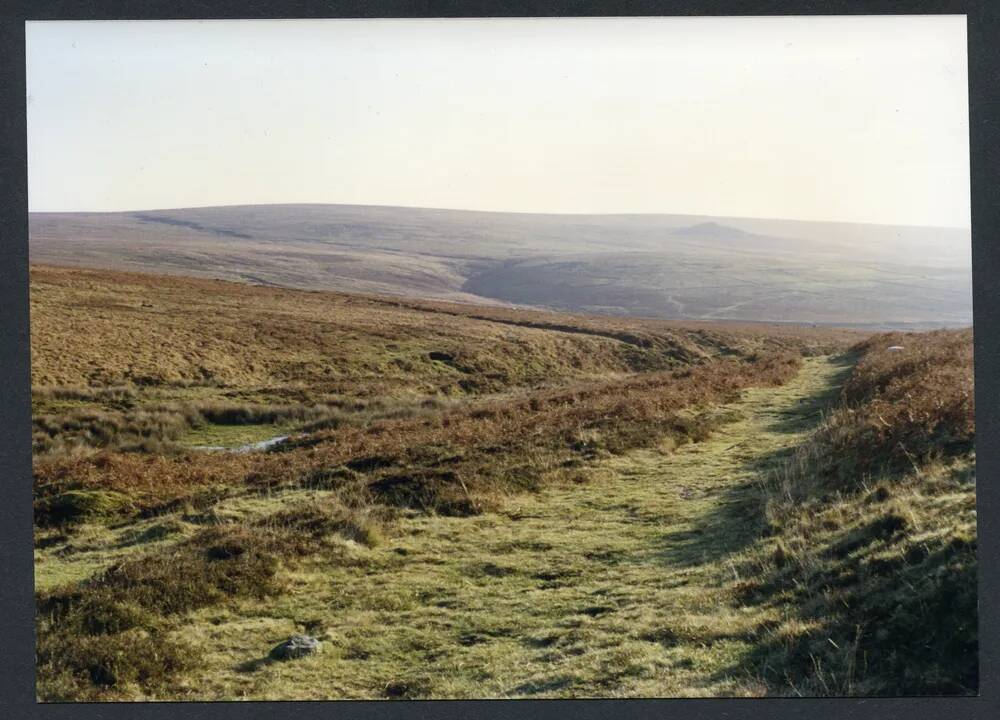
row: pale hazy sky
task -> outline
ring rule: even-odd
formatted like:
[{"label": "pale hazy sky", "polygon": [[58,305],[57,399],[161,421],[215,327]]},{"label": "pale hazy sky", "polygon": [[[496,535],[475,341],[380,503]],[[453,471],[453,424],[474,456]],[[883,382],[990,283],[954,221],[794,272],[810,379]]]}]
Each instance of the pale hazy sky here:
[{"label": "pale hazy sky", "polygon": [[542,212],[656,212],[956,226],[969,226],[967,61],[964,16],[874,16],[846,18],[768,18],[33,22],[27,24],[29,193],[31,210],[117,210],[281,202],[349,203]]}]

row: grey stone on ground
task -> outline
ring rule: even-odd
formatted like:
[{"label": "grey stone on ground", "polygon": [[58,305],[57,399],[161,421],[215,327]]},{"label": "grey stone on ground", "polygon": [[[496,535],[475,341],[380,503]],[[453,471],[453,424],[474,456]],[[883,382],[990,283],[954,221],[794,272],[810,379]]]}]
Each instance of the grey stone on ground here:
[{"label": "grey stone on ground", "polygon": [[321,651],[321,642],[313,637],[306,635],[293,635],[287,640],[274,647],[270,653],[270,657],[279,660],[285,660],[303,657]]}]

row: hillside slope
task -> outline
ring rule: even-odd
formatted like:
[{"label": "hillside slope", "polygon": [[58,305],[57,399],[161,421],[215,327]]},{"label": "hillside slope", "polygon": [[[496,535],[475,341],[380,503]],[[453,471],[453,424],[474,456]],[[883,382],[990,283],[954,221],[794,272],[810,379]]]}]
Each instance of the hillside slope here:
[{"label": "hillside slope", "polygon": [[[840,331],[638,321],[255,287],[246,284],[36,266],[32,272],[36,554],[40,609],[40,693],[45,699],[131,696],[172,692],[189,675],[188,661],[200,656],[173,634],[203,610],[233,611],[248,600],[299,603],[288,576],[312,556],[351,568],[354,547],[380,547],[386,537],[400,537],[407,517],[476,517],[498,510],[509,498],[587,481],[597,470],[594,461],[645,446],[669,447],[707,438],[727,418],[711,409],[751,386],[782,384],[796,372],[802,357],[842,347],[856,335]],[[232,447],[277,436],[290,438],[270,451],[232,452],[198,450],[198,446]]]},{"label": "hillside slope", "polygon": [[277,205],[179,209],[115,213],[32,213],[30,217],[31,261],[230,279],[265,285],[389,294],[470,302],[528,304],[560,310],[656,317],[874,324],[964,325],[971,322],[971,246],[968,230],[674,215],[546,215],[338,205]]},{"label": "hillside slope", "polygon": [[[32,269],[38,696],[43,700],[569,697],[712,695],[969,694],[976,689],[976,541],[970,331],[883,335],[783,326],[648,321],[262,287],[206,280],[38,266]],[[268,650],[296,631],[321,637],[324,653],[290,663],[273,661]],[[277,436],[269,447],[235,448]]]},{"label": "hillside slope", "polygon": [[736,599],[754,608],[792,606],[788,632],[774,634],[756,649],[752,659],[771,686],[786,694],[853,695],[976,694],[979,684],[975,438],[972,331],[877,335],[851,349],[858,362],[845,382],[835,407],[764,486],[765,538],[740,571],[747,579],[733,587]]},{"label": "hillside slope", "polygon": [[[756,678],[749,682],[743,661],[782,621],[782,608],[741,609],[719,588],[732,578],[731,561],[757,536],[752,468],[802,437],[844,366],[811,357],[801,375],[781,387],[752,389],[720,410],[729,420],[715,435],[671,451],[670,444],[591,460],[590,480],[546,484],[533,493],[513,495],[499,507],[471,517],[423,512],[398,518],[388,538],[319,550],[288,567],[282,589],[274,595],[197,608],[162,636],[203,660],[198,666],[181,669],[152,696],[161,699],[190,696],[211,701],[239,696],[249,699],[643,697],[760,695],[770,690]],[[265,501],[238,497],[217,503],[214,512],[246,527],[277,511],[290,518],[327,500],[320,492],[288,489]],[[324,654],[295,663],[271,662],[267,651],[284,636],[305,630],[325,639]],[[94,557],[81,550],[58,555],[61,543],[43,551],[43,575],[73,572]],[[103,537],[85,527],[76,531],[77,541],[113,545],[121,529]],[[128,525],[129,538],[163,526],[162,518]],[[61,690],[52,668],[46,670],[43,694],[53,700]],[[45,657],[58,658],[55,634],[43,631]],[[129,686],[121,682],[100,697],[129,697]],[[186,537],[188,520],[181,520],[172,537]],[[121,596],[141,597],[134,587],[122,587]],[[156,553],[169,553],[170,535]]]}]

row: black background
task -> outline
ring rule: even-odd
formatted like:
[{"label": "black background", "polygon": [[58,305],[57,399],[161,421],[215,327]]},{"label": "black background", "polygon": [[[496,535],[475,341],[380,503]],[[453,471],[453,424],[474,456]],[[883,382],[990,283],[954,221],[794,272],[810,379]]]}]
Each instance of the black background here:
[{"label": "black background", "polygon": [[[996,181],[1000,158],[1000,31],[1000,0],[939,1],[837,0],[818,1],[738,0],[611,1],[557,0],[546,2],[374,0],[349,2],[200,0],[128,2],[120,0],[4,2],[0,16],[0,269],[0,675],[0,718],[260,718],[288,715],[298,718],[498,718],[502,717],[595,719],[624,717],[733,718],[947,718],[951,720],[1000,717],[1000,675],[998,671],[998,542],[1000,406],[1000,330],[998,326],[1000,257],[995,239],[1000,223],[1000,187]],[[980,591],[980,697],[972,698],[632,700],[564,700],[372,702],[72,704],[36,704],[34,689],[34,662],[27,217],[24,21],[49,19],[228,18],[547,16],[930,14],[936,13],[968,14],[973,261]]]}]

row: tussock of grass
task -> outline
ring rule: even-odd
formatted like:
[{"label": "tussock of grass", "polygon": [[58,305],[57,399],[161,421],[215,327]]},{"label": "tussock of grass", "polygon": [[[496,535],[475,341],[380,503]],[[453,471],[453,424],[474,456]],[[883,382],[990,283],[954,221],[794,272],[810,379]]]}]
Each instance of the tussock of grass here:
[{"label": "tussock of grass", "polygon": [[[793,484],[796,492],[814,494],[813,482],[827,489],[841,489],[857,485],[873,475],[914,470],[924,463],[942,456],[953,456],[971,452],[974,435],[973,354],[971,330],[922,333],[896,333],[877,335],[851,349],[860,355],[856,368],[842,390],[842,404],[831,413],[809,443],[799,451]],[[903,351],[889,352],[890,346],[905,346]]]},{"label": "tussock of grass", "polygon": [[36,505],[36,522],[40,525],[58,525],[121,515],[130,505],[129,498],[121,493],[108,490],[89,490],[77,489],[51,495],[45,498]]},{"label": "tussock of grass", "polygon": [[384,540],[383,526],[391,519],[391,514],[377,509],[358,510],[349,508],[330,498],[299,503],[263,518],[257,524],[262,527],[271,528],[276,527],[311,540],[317,541],[334,534],[370,547],[379,546]]},{"label": "tussock of grass", "polygon": [[102,489],[127,494],[131,501],[129,512],[142,513],[170,508],[202,491],[213,497],[211,488],[250,488],[262,491],[294,486],[316,486],[319,482],[343,494],[345,504],[384,504],[454,514],[470,514],[494,507],[507,494],[532,490],[549,481],[565,477],[576,459],[591,460],[603,453],[620,453],[635,447],[653,446],[670,437],[674,443],[703,440],[714,426],[725,419],[706,414],[692,414],[689,410],[732,399],[747,385],[778,385],[794,375],[802,359],[787,353],[708,363],[679,371],[645,374],[620,380],[579,384],[567,389],[544,390],[504,400],[455,407],[439,413],[317,432],[281,452],[241,458],[188,455],[179,458],[109,453],[35,460],[36,514],[42,524],[56,521],[47,511],[52,498],[69,491]]},{"label": "tussock of grass", "polygon": [[[846,347],[850,333],[599,318],[236,286],[230,284],[44,268],[33,271],[36,375],[36,554],[46,590],[38,593],[39,696],[46,699],[349,697],[387,698],[690,695],[969,693],[977,688],[971,334],[958,332],[878,336],[852,348],[859,363],[822,423],[818,414],[846,363],[812,355]],[[224,434],[280,429],[294,440],[271,453],[199,454],[179,446]],[[325,653],[293,663],[266,663],[268,649],[295,631],[323,636]],[[760,514],[758,476],[779,465]],[[160,315],[148,316],[138,297],[148,298]]]},{"label": "tussock of grass", "polygon": [[138,630],[127,630],[121,633],[89,635],[66,635],[50,633],[39,636],[37,651],[38,695],[48,701],[106,701],[129,691],[142,694],[178,673],[197,667],[197,654],[191,646],[179,643],[161,634]]},{"label": "tussock of grass", "polygon": [[280,592],[284,586],[278,576],[281,566],[318,550],[331,533],[372,547],[382,542],[381,522],[372,515],[354,512],[329,501],[304,503],[264,517],[255,523],[219,525],[207,528],[165,550],[143,553],[115,564],[84,583],[38,594],[38,651],[39,694],[49,700],[95,698],[140,683],[146,693],[169,682],[176,673],[193,667],[195,652],[169,635],[169,618],[237,598],[262,598]]},{"label": "tussock of grass", "polygon": [[[774,630],[756,650],[752,660],[765,680],[782,693],[809,695],[971,694],[978,689],[977,603],[974,476],[971,331],[943,331],[930,333],[879,335],[853,348],[861,356],[841,395],[841,404],[782,468],[767,490],[768,541],[745,572],[752,578],[734,589],[742,602],[794,606],[797,615]],[[892,345],[904,346],[904,351],[888,352]]]}]

